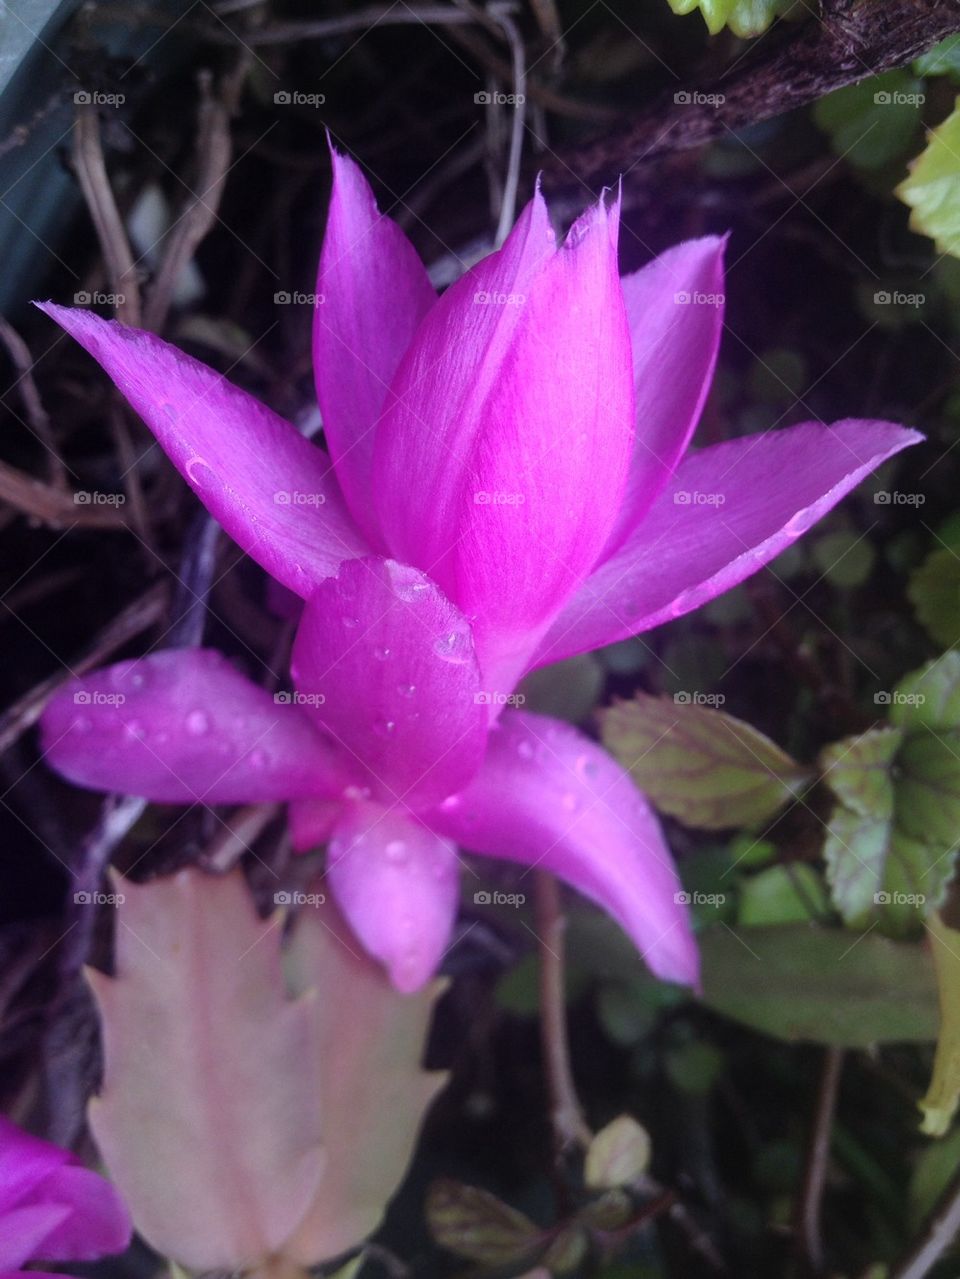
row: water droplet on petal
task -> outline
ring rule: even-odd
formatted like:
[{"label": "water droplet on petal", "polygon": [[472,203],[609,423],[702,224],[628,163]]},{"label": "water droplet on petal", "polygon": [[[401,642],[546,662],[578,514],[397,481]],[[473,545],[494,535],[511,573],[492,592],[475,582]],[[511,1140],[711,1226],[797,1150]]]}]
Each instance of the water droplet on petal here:
[{"label": "water droplet on petal", "polygon": [[444,660],[456,664],[464,664],[470,660],[471,652],[471,639],[470,632],[466,629],[452,630],[439,637],[434,644],[434,652]]},{"label": "water droplet on petal", "polygon": [[378,646],[373,649],[375,659],[379,661],[385,661],[390,655],[391,650],[387,647],[382,646]]},{"label": "water droplet on petal", "polygon": [[412,698],[416,692],[416,686],[413,684],[404,684],[402,683],[397,686],[397,691],[399,695],[405,698]]},{"label": "water droplet on petal", "polygon": [[88,733],[92,727],[90,719],[84,716],[80,716],[75,719],[72,726],[75,731],[79,733]]},{"label": "water droplet on petal", "polygon": [[341,622],[344,627],[348,629],[355,629],[359,624],[359,618],[351,615],[345,615],[341,617]]},{"label": "water droplet on petal", "polygon": [[526,739],[521,739],[517,746],[517,752],[520,757],[524,759],[532,759],[535,753],[535,749],[533,743]]},{"label": "water droplet on petal", "polygon": [[382,719],[377,719],[374,723],[374,730],[379,736],[386,737],[390,737],[394,732],[396,728],[396,723],[394,720]]},{"label": "water droplet on petal", "polygon": [[345,799],[355,801],[359,801],[368,799],[372,793],[368,786],[359,786],[351,784],[345,787],[343,794]]},{"label": "water droplet on petal", "polygon": [[575,812],[579,806],[579,798],[572,792],[566,792],[562,798],[562,807],[569,812]]},{"label": "water droplet on petal", "polygon": [[209,728],[209,719],[205,712],[201,710],[193,710],[188,715],[186,721],[186,729],[191,735],[198,736],[205,734]]},{"label": "water droplet on petal", "polygon": [[145,735],[144,725],[139,720],[131,720],[124,725],[124,735],[131,740],[142,740]]},{"label": "water droplet on petal", "polygon": [[396,839],[388,842],[385,847],[385,855],[387,860],[395,864],[401,864],[407,860],[407,846],[404,840]]}]

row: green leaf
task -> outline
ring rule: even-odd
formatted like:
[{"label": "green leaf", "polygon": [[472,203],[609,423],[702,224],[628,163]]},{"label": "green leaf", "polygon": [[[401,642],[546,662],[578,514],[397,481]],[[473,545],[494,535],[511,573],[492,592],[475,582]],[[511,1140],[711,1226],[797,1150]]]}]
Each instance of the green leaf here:
[{"label": "green leaf", "polygon": [[487,1191],[448,1179],[440,1179],[431,1184],[426,1201],[426,1218],[431,1233],[439,1245],[460,1256],[485,1265],[505,1266],[532,1262],[535,1255],[545,1242],[545,1233],[528,1218]]},{"label": "green leaf", "polygon": [[707,1095],[723,1071],[725,1060],[723,1053],[713,1045],[702,1041],[695,1040],[669,1049],[664,1056],[664,1069],[672,1084],[680,1091],[694,1095]]},{"label": "green leaf", "polygon": [[834,586],[842,588],[852,588],[863,584],[871,574],[876,558],[876,552],[870,540],[858,533],[840,531],[820,536],[813,541],[810,547],[811,556],[820,573]]},{"label": "green leaf", "polygon": [[960,727],[960,652],[950,651],[908,675],[898,684],[890,700],[890,722],[909,732],[920,727],[944,732]]},{"label": "green leaf", "polygon": [[908,154],[919,126],[923,96],[923,83],[904,70],[894,70],[838,90],[822,98],[813,109],[813,120],[828,133],[833,151],[857,167],[866,170],[877,170]]},{"label": "green leaf", "polygon": [[907,735],[899,728],[880,728],[837,742],[820,753],[824,779],[840,801],[830,817],[823,851],[833,900],[847,923],[864,928],[872,916],[879,916],[889,932],[909,932],[939,901],[952,872],[952,851],[960,821],[960,755],[954,754],[952,744],[924,729]]},{"label": "green leaf", "polygon": [[587,1151],[584,1172],[585,1183],[593,1190],[604,1190],[628,1186],[636,1181],[646,1172],[650,1162],[651,1144],[647,1130],[629,1115],[624,1114],[616,1118],[594,1136]]},{"label": "green leaf", "polygon": [[805,770],[772,741],[751,726],[723,712],[687,702],[638,694],[634,701],[616,704],[601,715],[603,740],[608,749],[625,766],[658,808],[694,828],[719,829],[756,824],[767,820],[796,795],[806,780]]},{"label": "green leaf", "polygon": [[920,1129],[928,1135],[943,1136],[947,1131],[960,1101],[960,933],[946,925],[938,914],[933,914],[928,925],[940,1001],[940,1024],[931,1082],[927,1093],[919,1104],[924,1117]]},{"label": "green leaf", "polygon": [[960,99],[954,110],[940,126],[929,134],[927,146],[910,166],[910,174],[895,190],[895,194],[911,208],[910,225],[913,230],[933,239],[938,251],[960,258]]},{"label": "green leaf", "polygon": [[724,927],[708,930],[700,936],[704,986],[703,1001],[715,1011],[784,1041],[801,1040],[857,1048],[885,1042],[930,1041],[936,1036],[937,1012],[935,979],[929,955],[923,946],[894,941],[874,932],[855,937],[847,930],[794,925],[733,931]]},{"label": "green leaf", "polygon": [[911,575],[907,589],[907,594],[914,608],[918,620],[934,641],[945,648],[960,645],[960,558],[950,548],[942,547],[933,551]]},{"label": "green leaf", "polygon": [[764,33],[776,17],[805,9],[806,5],[793,0],[669,0],[670,6],[675,14],[685,15],[699,8],[710,33],[715,36],[727,25],[740,38],[748,38]]},{"label": "green leaf", "polygon": [[960,78],[960,32],[948,36],[915,61],[912,68],[917,76],[928,76],[949,75],[953,78]]},{"label": "green leaf", "polygon": [[740,884],[740,895],[737,918],[740,926],[758,926],[806,922],[821,918],[830,911],[829,899],[820,875],[810,866],[803,863],[772,866],[759,873],[745,877]]}]

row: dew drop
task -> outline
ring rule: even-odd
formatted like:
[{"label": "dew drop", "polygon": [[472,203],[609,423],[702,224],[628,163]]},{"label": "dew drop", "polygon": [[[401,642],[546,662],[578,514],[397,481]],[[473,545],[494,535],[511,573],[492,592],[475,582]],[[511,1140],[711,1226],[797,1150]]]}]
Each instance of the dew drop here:
[{"label": "dew drop", "polygon": [[400,864],[407,860],[407,846],[404,840],[396,839],[388,842],[385,847],[385,855],[387,860],[395,864]]},{"label": "dew drop", "polygon": [[82,716],[75,719],[73,723],[73,729],[79,733],[88,733],[93,726],[89,718]]},{"label": "dew drop", "polygon": [[191,735],[200,736],[206,733],[209,728],[209,720],[207,715],[201,710],[193,710],[188,715],[186,721],[186,729]]},{"label": "dew drop", "polygon": [[131,720],[124,725],[124,735],[131,740],[142,740],[145,735],[144,725],[139,720]]},{"label": "dew drop", "polygon": [[379,736],[386,737],[390,737],[394,732],[396,728],[396,721],[381,718],[374,721],[374,730]]},{"label": "dew drop", "polygon": [[371,794],[370,788],[366,786],[359,786],[351,784],[345,788],[343,794],[345,799],[355,801],[367,800]]},{"label": "dew drop", "polygon": [[391,650],[387,647],[382,646],[378,646],[373,649],[375,659],[379,661],[385,661],[390,655]]},{"label": "dew drop", "polygon": [[416,686],[413,684],[406,684],[402,683],[397,686],[397,691],[399,695],[405,698],[412,698],[416,692]]},{"label": "dew drop", "polygon": [[529,740],[523,739],[518,743],[517,752],[520,757],[524,759],[533,759],[535,752],[535,748]]},{"label": "dew drop", "polygon": [[355,629],[359,624],[359,618],[351,615],[345,615],[341,617],[341,622],[344,627],[348,629]]},{"label": "dew drop", "polygon": [[437,639],[434,644],[434,652],[442,659],[454,664],[463,664],[469,661],[471,648],[469,632],[465,630],[449,631]]},{"label": "dew drop", "polygon": [[575,812],[579,806],[579,798],[572,792],[566,792],[562,798],[562,807],[569,812]]}]

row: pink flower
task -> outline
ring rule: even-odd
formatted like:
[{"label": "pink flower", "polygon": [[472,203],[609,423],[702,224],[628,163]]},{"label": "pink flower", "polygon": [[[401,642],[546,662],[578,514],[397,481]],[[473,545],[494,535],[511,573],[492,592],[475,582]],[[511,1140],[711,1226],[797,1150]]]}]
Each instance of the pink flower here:
[{"label": "pink flower", "polygon": [[102,1177],[82,1166],[70,1152],[27,1134],[0,1115],[0,1279],[35,1261],[88,1261],[125,1250],[130,1241],[132,1228],[126,1208],[115,1188]]},{"label": "pink flower", "polygon": [[501,250],[478,263],[438,299],[409,241],[377,208],[357,165],[334,154],[335,180],[317,287],[313,355],[328,454],[227,380],[151,335],[48,303],[43,307],[105,367],[203,502],[244,550],[306,601],[294,648],[292,692],[281,705],[211,651],[165,652],[100,671],[66,687],[45,711],[42,736],[51,765],[78,784],[180,804],[290,800],[293,837],[301,848],[329,839],[328,882],[356,933],[404,991],[428,980],[449,943],[457,903],[458,847],[551,870],[606,909],[627,931],[657,975],[695,983],[697,955],[672,860],[653,813],[624,772],[592,741],[563,724],[502,706],[524,671],[648,629],[728,590],[776,555],[886,458],[921,437],[887,422],[810,423],[685,454],[712,376],[722,325],[722,239],[682,243],[622,282],[617,275],[617,207],[593,206],[558,247],[538,192]]}]

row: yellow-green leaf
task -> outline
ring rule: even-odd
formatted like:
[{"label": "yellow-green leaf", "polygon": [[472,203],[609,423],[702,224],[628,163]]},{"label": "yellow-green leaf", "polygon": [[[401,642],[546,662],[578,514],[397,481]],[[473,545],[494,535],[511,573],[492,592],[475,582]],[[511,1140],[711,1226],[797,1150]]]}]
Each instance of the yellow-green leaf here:
[{"label": "yellow-green leaf", "polygon": [[939,1137],[946,1133],[960,1101],[960,932],[950,928],[937,913],[927,921],[939,994],[940,1022],[932,1079],[927,1093],[919,1104],[923,1117],[921,1129],[925,1134]]},{"label": "yellow-green leaf", "polygon": [[910,166],[910,174],[896,189],[896,193],[912,210],[909,224],[913,230],[933,239],[939,252],[960,258],[960,98],[951,115],[929,135],[927,146]]},{"label": "yellow-green leaf", "polygon": [[674,13],[684,15],[699,9],[710,33],[715,36],[726,26],[743,39],[762,34],[777,17],[807,8],[800,0],[668,0]]},{"label": "yellow-green leaf", "polygon": [[625,1114],[617,1117],[594,1136],[587,1151],[584,1174],[587,1187],[598,1190],[628,1186],[646,1172],[650,1158],[650,1138],[645,1128],[630,1116]]},{"label": "yellow-green leaf", "polygon": [[691,826],[703,829],[723,829],[760,823],[770,818],[801,789],[807,777],[804,769],[771,740],[750,725],[723,712],[688,701],[680,693],[671,699],[638,694],[632,702],[618,703],[602,714],[602,736],[606,746],[662,811]]},{"label": "yellow-green leaf", "polygon": [[430,1230],[437,1243],[458,1255],[484,1265],[505,1266],[533,1261],[537,1252],[546,1244],[547,1237],[531,1220],[487,1191],[449,1179],[440,1179],[433,1183],[427,1195],[426,1216]]}]

